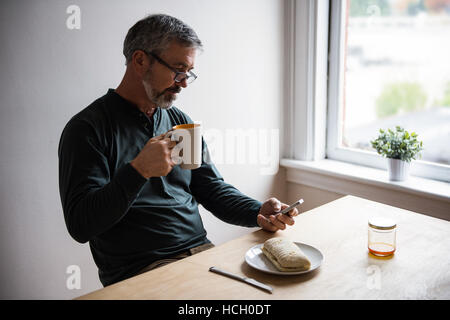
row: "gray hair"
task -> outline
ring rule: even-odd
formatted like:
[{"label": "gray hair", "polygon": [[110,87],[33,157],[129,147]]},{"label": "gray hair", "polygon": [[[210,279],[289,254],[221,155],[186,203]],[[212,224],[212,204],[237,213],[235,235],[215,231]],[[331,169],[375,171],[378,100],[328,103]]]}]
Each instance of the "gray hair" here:
[{"label": "gray hair", "polygon": [[133,54],[137,50],[144,50],[153,52],[157,54],[161,53],[169,44],[173,40],[178,41],[181,45],[198,49],[202,49],[202,43],[193,29],[189,26],[180,20],[171,16],[163,14],[152,14],[139,21],[133,26],[129,30],[124,41],[123,53],[126,59],[126,65],[130,62]]}]

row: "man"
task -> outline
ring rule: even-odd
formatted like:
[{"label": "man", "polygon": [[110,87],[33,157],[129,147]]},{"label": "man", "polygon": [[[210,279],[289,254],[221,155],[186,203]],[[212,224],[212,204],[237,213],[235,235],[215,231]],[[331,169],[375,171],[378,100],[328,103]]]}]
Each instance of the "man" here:
[{"label": "man", "polygon": [[288,206],[273,198],[263,203],[244,195],[232,186],[224,182],[216,168],[208,159],[208,150],[204,141],[202,166],[194,170],[185,170],[176,165],[170,155],[176,143],[163,136],[175,125],[193,122],[187,115],[172,105],[178,93],[197,77],[193,72],[196,52],[203,46],[194,31],[180,20],[166,15],[151,15],[135,24],[129,31],[124,42],[124,54],[126,58],[126,72],[119,86],[94,102],[71,119],[63,130],[59,147],[59,172],[60,192],[67,229],[73,238],[82,243],[89,242],[102,284],[106,286],[213,246],[206,236],[198,209],[199,203],[223,221],[237,225],[262,228],[273,232],[295,223],[292,217],[299,213],[295,208],[288,216],[275,213]]}]

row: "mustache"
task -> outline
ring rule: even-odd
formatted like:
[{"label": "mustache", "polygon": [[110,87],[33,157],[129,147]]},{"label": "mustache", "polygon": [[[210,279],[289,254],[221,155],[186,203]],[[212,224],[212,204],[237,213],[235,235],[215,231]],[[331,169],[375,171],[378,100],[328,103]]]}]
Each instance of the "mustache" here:
[{"label": "mustache", "polygon": [[161,96],[165,93],[169,91],[174,93],[178,93],[181,92],[181,88],[177,86],[173,87],[171,87],[166,89],[160,93],[157,97],[157,98]]},{"label": "mustache", "polygon": [[175,87],[166,89],[165,91],[170,91],[174,93],[179,93],[181,90],[181,88],[177,86]]}]

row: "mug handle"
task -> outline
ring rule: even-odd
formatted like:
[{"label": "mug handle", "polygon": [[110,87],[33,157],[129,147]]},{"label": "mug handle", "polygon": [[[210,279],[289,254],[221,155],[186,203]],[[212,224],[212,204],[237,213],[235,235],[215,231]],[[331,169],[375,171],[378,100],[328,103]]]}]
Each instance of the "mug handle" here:
[{"label": "mug handle", "polygon": [[[176,132],[174,132],[176,131],[172,129],[170,130],[165,134],[164,138],[170,138],[172,142],[173,141],[180,142],[184,139],[183,138],[182,136],[178,136]],[[180,139],[181,137],[181,141]]]},{"label": "mug handle", "polygon": [[171,156],[172,159],[176,165],[178,165],[182,164],[182,151],[183,153],[182,147],[179,143],[183,140],[183,136],[178,136],[174,129],[172,129],[166,133],[164,137],[165,138],[170,138],[171,141],[173,141],[177,142],[176,146],[172,149]]}]

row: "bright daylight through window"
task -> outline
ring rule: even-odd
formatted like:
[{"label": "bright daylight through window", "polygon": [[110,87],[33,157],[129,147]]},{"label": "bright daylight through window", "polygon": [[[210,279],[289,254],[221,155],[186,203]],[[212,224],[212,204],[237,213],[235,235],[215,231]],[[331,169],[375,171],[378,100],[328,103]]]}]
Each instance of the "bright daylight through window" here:
[{"label": "bright daylight through window", "polygon": [[339,135],[338,147],[375,152],[369,141],[377,136],[379,129],[395,128],[398,124],[410,132],[416,132],[424,147],[421,160],[441,165],[450,165],[450,0],[342,0],[343,10],[341,17],[341,50],[342,54],[340,71],[341,93],[338,127]]}]

